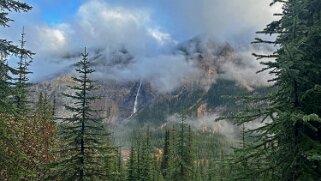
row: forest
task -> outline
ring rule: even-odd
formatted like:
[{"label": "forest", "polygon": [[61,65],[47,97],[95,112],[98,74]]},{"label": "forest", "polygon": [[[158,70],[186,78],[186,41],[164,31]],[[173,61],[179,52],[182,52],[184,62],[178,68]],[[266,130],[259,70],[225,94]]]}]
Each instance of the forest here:
[{"label": "forest", "polygon": [[[231,180],[268,181],[313,181],[321,180],[321,0],[272,0],[270,7],[280,3],[283,11],[274,14],[277,18],[258,31],[251,43],[256,46],[273,46],[273,51],[268,54],[253,52],[252,56],[265,67],[256,73],[266,72],[273,77],[269,80],[270,86],[251,91],[238,87],[230,80],[218,80],[207,90],[198,89],[178,91],[178,96],[171,100],[168,95],[160,96],[159,100],[143,109],[137,106],[137,99],[144,98],[139,92],[148,96],[148,89],[143,87],[141,79],[137,86],[137,95],[134,95],[134,109],[130,117],[137,119],[124,126],[123,130],[105,121],[105,111],[99,106],[104,98],[101,81],[97,80],[95,73],[99,66],[92,57],[96,53],[89,48],[80,47],[76,62],[72,64],[73,73],[67,85],[68,91],[57,92],[67,101],[63,105],[45,89],[34,89],[35,83],[30,80],[30,76],[35,73],[29,69],[34,62],[33,57],[38,53],[26,48],[29,40],[24,36],[29,33],[22,27],[19,45],[8,39],[0,38],[0,180],[9,181],[30,181],[34,180],[73,181],[97,180],[112,181],[227,181]],[[213,110],[218,107],[223,107],[224,111],[219,110],[221,114],[210,119],[210,125],[227,120],[236,127],[235,135],[231,136],[203,127],[196,126],[190,118],[201,112],[196,107],[201,107],[201,101],[206,102],[207,108]],[[0,19],[1,29],[11,29],[10,25],[15,23],[14,18],[32,12],[33,8],[29,3],[13,0],[0,0]],[[172,113],[174,121],[168,123],[164,122]],[[109,109],[106,114],[112,114],[113,109]],[[255,122],[258,126],[247,128]]]}]

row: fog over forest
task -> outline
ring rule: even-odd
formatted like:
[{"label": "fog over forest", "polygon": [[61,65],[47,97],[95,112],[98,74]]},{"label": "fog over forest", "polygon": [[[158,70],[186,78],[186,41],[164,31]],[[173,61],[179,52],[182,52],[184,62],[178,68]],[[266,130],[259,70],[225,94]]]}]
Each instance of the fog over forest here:
[{"label": "fog over forest", "polygon": [[26,180],[79,181],[91,180],[98,181],[220,181],[224,180],[293,181],[320,180],[321,176],[321,52],[321,0],[179,0],[75,0],[71,1],[55,0],[0,0],[0,181],[22,181]]}]

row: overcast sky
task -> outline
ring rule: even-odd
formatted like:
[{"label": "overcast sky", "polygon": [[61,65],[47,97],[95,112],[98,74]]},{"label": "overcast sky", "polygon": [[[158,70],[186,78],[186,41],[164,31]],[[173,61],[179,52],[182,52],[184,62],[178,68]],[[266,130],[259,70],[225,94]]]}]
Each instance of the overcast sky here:
[{"label": "overcast sky", "polygon": [[[17,42],[22,26],[26,28],[27,47],[36,53],[31,69],[34,73],[33,80],[43,79],[65,69],[72,61],[63,61],[62,57],[81,50],[85,45],[90,49],[102,49],[107,52],[120,47],[125,47],[133,54],[138,57],[162,56],[163,52],[179,43],[190,39],[198,35],[207,35],[220,41],[229,42],[235,45],[248,45],[255,35],[255,31],[260,30],[273,19],[272,14],[278,11],[278,6],[269,7],[270,0],[67,0],[26,0],[34,9],[28,13],[10,14],[15,21],[10,23],[10,28],[1,29],[0,36]],[[159,57],[154,59],[160,61]]]}]

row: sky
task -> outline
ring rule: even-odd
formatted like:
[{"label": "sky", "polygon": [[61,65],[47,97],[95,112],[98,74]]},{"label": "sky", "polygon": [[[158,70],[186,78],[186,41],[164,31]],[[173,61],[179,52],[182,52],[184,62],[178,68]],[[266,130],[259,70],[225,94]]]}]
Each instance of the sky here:
[{"label": "sky", "polygon": [[[168,52],[179,43],[187,41],[196,36],[205,35],[221,42],[228,42],[235,46],[248,46],[253,39],[256,31],[262,29],[265,25],[273,20],[272,13],[280,11],[280,6],[269,7],[270,0],[154,0],[40,0],[25,0],[34,7],[29,13],[14,13],[9,15],[16,21],[10,23],[10,28],[1,29],[0,38],[6,38],[17,43],[23,26],[25,27],[27,48],[36,53],[31,69],[33,71],[32,80],[41,81],[65,71],[76,61],[74,55],[80,52],[86,46],[90,50],[101,50],[107,54],[124,46],[135,57],[136,66],[144,65],[146,69],[154,67],[153,61],[163,62],[168,65],[170,59],[174,64],[184,67],[191,66],[185,64],[182,57],[169,57]],[[148,74],[140,72],[136,74],[149,76],[153,73],[150,69]],[[159,63],[165,69],[169,68]],[[138,80],[145,77],[137,77]],[[187,69],[189,74],[191,69]],[[137,71],[145,71],[140,69]]]},{"label": "sky", "polygon": [[62,22],[64,22],[66,18],[70,17],[72,14],[76,13],[77,10],[81,4],[82,3],[84,3],[84,0],[72,0],[68,1],[60,0],[40,0],[42,1],[36,0],[28,0],[24,2],[26,2],[34,7],[33,11],[39,11],[39,15],[41,20],[48,23],[49,24],[53,25]]}]

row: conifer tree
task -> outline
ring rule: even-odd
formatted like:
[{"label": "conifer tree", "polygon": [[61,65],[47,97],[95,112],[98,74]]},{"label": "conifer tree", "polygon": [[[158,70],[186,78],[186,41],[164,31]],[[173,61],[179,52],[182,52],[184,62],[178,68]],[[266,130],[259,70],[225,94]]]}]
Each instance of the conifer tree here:
[{"label": "conifer tree", "polygon": [[[21,132],[19,139],[21,143],[23,153],[26,155],[27,159],[21,164],[25,164],[25,167],[31,170],[35,170],[32,168],[37,167],[34,163],[35,159],[35,152],[31,155],[28,153],[32,149],[36,149],[36,147],[30,146],[32,141],[36,143],[36,133],[39,127],[36,127],[31,117],[32,110],[31,109],[30,101],[28,100],[30,92],[28,90],[31,85],[28,75],[32,73],[28,69],[31,63],[31,55],[28,55],[25,46],[26,40],[25,42],[25,37],[24,26],[21,33],[20,46],[20,51],[18,54],[19,61],[16,71],[17,74],[13,80],[14,93],[14,97],[13,102],[16,114],[15,115],[15,121]],[[28,177],[27,175],[23,177]]]},{"label": "conifer tree", "polygon": [[154,180],[153,179],[154,174],[153,159],[153,153],[150,141],[150,136],[149,127],[146,132],[147,133],[140,133],[134,136],[136,137],[132,140],[130,157],[129,159],[127,172],[127,180],[148,181]]},{"label": "conifer tree", "polygon": [[106,180],[117,180],[116,178],[120,177],[119,176],[119,174],[117,170],[116,159],[116,157],[115,150],[111,149],[109,149],[111,144],[109,143],[105,145],[108,153],[104,154],[104,169],[106,172]]},{"label": "conifer tree", "polygon": [[213,159],[215,158],[211,158],[207,161],[209,161],[207,175],[208,176],[207,180],[210,181],[214,181],[215,179],[215,173],[216,175],[215,171],[214,167],[215,167],[214,161]]},{"label": "conifer tree", "polygon": [[160,167],[161,166],[160,161],[159,155],[156,154],[158,153],[154,153],[153,164],[153,179],[151,180],[156,181],[164,181],[163,175],[162,175]]},{"label": "conifer tree", "polygon": [[178,162],[175,166],[173,178],[176,180],[191,180],[192,175],[193,171],[193,160],[192,141],[192,137],[191,128],[186,125],[185,120],[186,119],[184,115],[181,115],[181,118],[178,132],[176,146],[175,150],[177,158],[177,162]]},{"label": "conifer tree", "polygon": [[163,150],[163,154],[161,162],[161,170],[162,174],[165,179],[169,179],[171,176],[172,166],[173,156],[174,158],[173,151],[173,147],[172,143],[170,139],[170,130],[166,129],[165,133],[165,137]]},{"label": "conifer tree", "polygon": [[143,142],[141,146],[141,154],[139,162],[140,166],[138,167],[140,168],[139,175],[139,180],[144,181],[151,181],[153,177],[152,162],[153,159],[152,154],[152,150],[150,142],[150,135],[149,128],[148,128],[145,135],[143,135]]},{"label": "conifer tree", "polygon": [[134,181],[138,180],[137,169],[137,153],[135,149],[135,146],[132,144],[131,146],[129,162],[128,163],[128,167],[127,171],[128,169],[127,181]]},{"label": "conifer tree", "polygon": [[22,139],[20,137],[21,148],[26,158],[21,164],[28,168],[29,172],[23,176],[22,180],[42,180],[46,175],[48,170],[42,165],[47,164],[55,159],[55,155],[51,153],[50,149],[57,145],[57,141],[55,137],[57,129],[56,128],[56,124],[54,121],[53,103],[50,102],[47,95],[40,92],[34,108],[35,110],[32,117],[28,116],[24,117],[20,116],[18,117],[21,122],[19,125],[22,125],[21,129],[23,129]]},{"label": "conifer tree", "polygon": [[106,173],[106,180],[113,180],[117,181],[120,180],[124,180],[122,159],[121,155],[121,151],[120,147],[118,150],[116,147],[112,146],[112,143],[110,138],[108,138],[104,146],[104,147],[106,151],[104,154],[104,169]]},{"label": "conifer tree", "polygon": [[116,159],[117,167],[117,175],[116,180],[120,181],[124,181],[125,179],[124,167],[122,157],[122,152],[121,152],[122,150],[120,146],[118,150],[117,148],[117,155],[116,157],[117,161]]},{"label": "conifer tree", "polygon": [[[18,142],[16,125],[11,125],[12,117],[14,116],[15,112],[14,106],[11,99],[15,94],[13,88],[13,79],[11,75],[17,75],[17,70],[13,68],[8,65],[7,60],[8,56],[14,55],[18,55],[21,51],[25,51],[25,55],[31,55],[31,51],[23,50],[14,45],[9,41],[5,39],[0,39],[0,106],[0,178],[10,180],[19,179],[25,169],[19,163],[21,162],[22,158],[21,150]],[[12,20],[8,16],[8,12],[14,11],[18,12],[23,11],[25,12],[30,10],[32,8],[28,4],[17,1],[11,0],[0,0],[0,25],[4,27],[8,26],[8,22]]]},{"label": "conifer tree", "polygon": [[[267,58],[273,58],[276,60],[262,63],[268,66],[263,70],[269,70],[275,77],[272,81],[274,84],[269,95],[261,98],[250,98],[251,102],[247,105],[251,105],[255,102],[256,108],[252,107],[236,117],[240,124],[254,120],[261,119],[265,125],[251,131],[252,135],[257,136],[256,142],[251,145],[246,145],[241,151],[240,160],[246,160],[247,166],[252,166],[248,169],[239,169],[238,176],[244,179],[279,180],[318,180],[321,175],[320,168],[321,145],[320,140],[321,136],[320,101],[321,68],[320,59],[320,37],[320,22],[321,1],[311,0],[293,0],[285,1],[275,0],[270,4],[283,3],[283,12],[275,15],[281,16],[280,20],[272,21],[264,30],[259,32],[265,34],[273,34],[277,35],[276,41],[270,41],[257,38],[253,43],[276,44],[280,48],[271,55],[262,55],[254,54],[258,59]],[[267,118],[271,118],[272,122],[266,122]],[[258,104],[264,102],[266,104]]]},{"label": "conifer tree", "polygon": [[19,134],[17,125],[13,122],[15,114],[14,107],[12,100],[10,98],[14,93],[12,87],[12,79],[8,74],[12,68],[8,66],[4,57],[3,56],[0,65],[1,71],[0,88],[0,144],[0,177],[6,179],[19,179],[25,172],[25,168],[20,164],[23,159],[23,154],[22,154],[19,142]]},{"label": "conifer tree", "polygon": [[17,76],[18,76],[15,81],[15,99],[14,101],[19,115],[25,116],[29,109],[28,105],[29,101],[28,100],[28,87],[31,85],[29,81],[28,75],[32,73],[28,69],[32,61],[31,60],[25,49],[25,45],[26,41],[25,40],[25,36],[24,27],[23,27],[21,35],[20,46],[19,59],[17,71]]},{"label": "conifer tree", "polygon": [[[0,6],[1,10],[0,17],[0,26],[7,27],[9,26],[8,23],[13,20],[8,17],[9,13],[13,11],[18,12],[26,12],[32,9],[33,8],[26,3],[13,0],[0,0]],[[20,55],[18,54],[22,52],[20,51],[24,51],[24,54],[29,55],[33,53],[28,50],[18,48],[18,46],[12,44],[12,42],[5,39],[0,39],[0,51],[2,56],[6,57],[10,55]],[[15,69],[8,66],[9,67],[7,67],[10,71]]]},{"label": "conifer tree", "polygon": [[73,105],[65,105],[66,109],[73,113],[71,117],[65,118],[62,119],[60,135],[61,141],[63,141],[61,148],[59,150],[60,160],[52,165],[53,174],[48,179],[73,180],[77,180],[81,181],[86,180],[104,180],[106,177],[106,173],[103,162],[104,154],[108,151],[104,145],[109,134],[107,134],[101,118],[97,115],[98,111],[94,110],[90,107],[92,102],[100,98],[100,97],[93,95],[93,90],[95,90],[94,82],[90,79],[90,75],[95,71],[91,67],[91,63],[88,59],[88,54],[86,50],[81,54],[82,60],[76,64],[76,70],[79,74],[78,77],[73,77],[75,85],[69,87],[76,93],[72,94],[64,94],[65,96],[74,100]]}]

